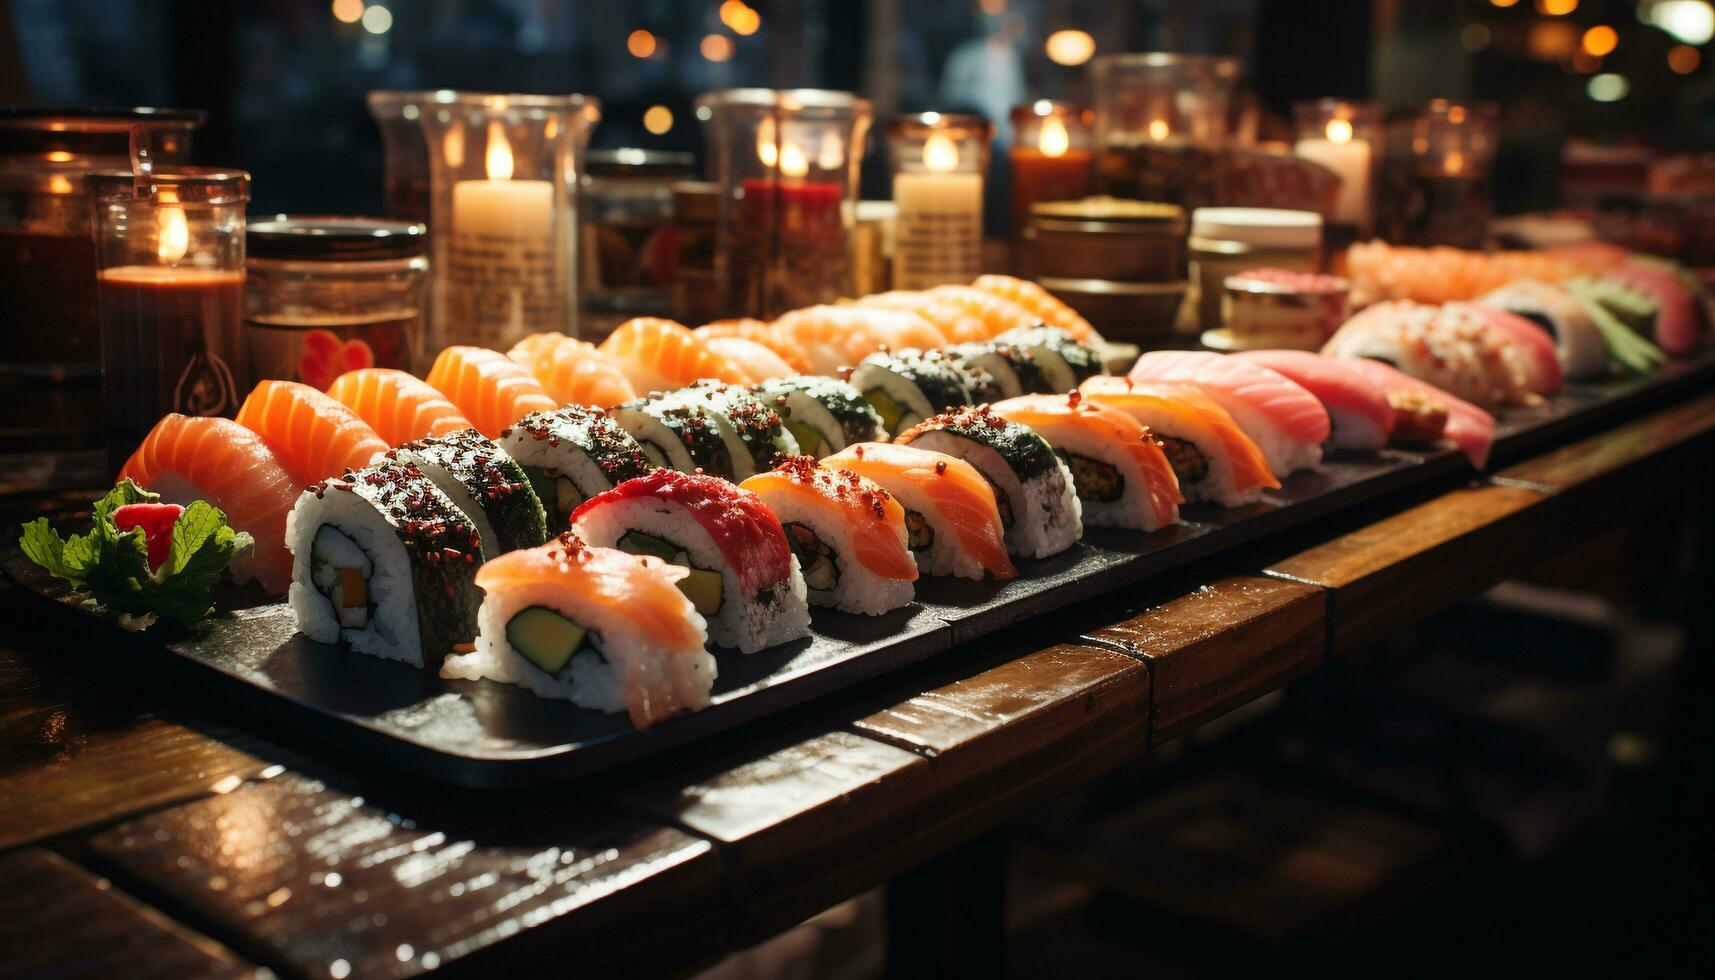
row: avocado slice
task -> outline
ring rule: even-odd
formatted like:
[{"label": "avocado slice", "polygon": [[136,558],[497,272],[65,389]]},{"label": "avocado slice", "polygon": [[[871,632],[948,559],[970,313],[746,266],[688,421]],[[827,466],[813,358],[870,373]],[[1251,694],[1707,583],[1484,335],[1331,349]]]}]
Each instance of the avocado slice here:
[{"label": "avocado slice", "polygon": [[569,517],[574,510],[584,502],[585,497],[574,482],[565,476],[558,476],[553,479],[554,487],[553,500],[560,513]]},{"label": "avocado slice", "polygon": [[655,556],[672,563],[681,550],[663,539],[635,530],[627,532],[618,539],[617,546],[621,550],[634,554]]},{"label": "avocado slice", "polygon": [[820,458],[824,455],[822,434],[815,427],[804,422],[788,420],[783,424],[792,435],[798,446],[800,454]]},{"label": "avocado slice", "polygon": [[706,616],[716,614],[722,605],[723,583],[721,572],[692,568],[688,577],[679,581],[678,587],[693,604],[698,612]]},{"label": "avocado slice", "polygon": [[514,615],[507,623],[506,632],[508,643],[525,658],[546,673],[557,676],[583,644],[587,631],[555,610],[539,606],[531,606]]},{"label": "avocado slice", "polygon": [[881,388],[877,387],[863,392],[863,397],[876,410],[882,421],[884,428],[890,433],[898,433],[897,426],[907,409]]}]

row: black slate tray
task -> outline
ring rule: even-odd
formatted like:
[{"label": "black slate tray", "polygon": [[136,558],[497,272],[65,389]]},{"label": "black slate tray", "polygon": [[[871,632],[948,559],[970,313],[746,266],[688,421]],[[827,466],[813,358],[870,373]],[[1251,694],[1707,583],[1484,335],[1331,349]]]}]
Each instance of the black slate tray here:
[{"label": "black slate tray", "polygon": [[[1074,548],[1048,559],[1020,562],[1020,578],[1004,583],[924,578],[911,606],[874,618],[816,609],[813,637],[747,656],[723,652],[710,707],[637,733],[622,715],[606,715],[534,696],[522,688],[489,682],[445,681],[406,666],[308,640],[295,632],[287,606],[230,593],[211,622],[176,638],[146,634],[133,637],[65,599],[66,588],[23,558],[12,535],[0,555],[0,572],[31,594],[55,601],[68,618],[106,641],[134,648],[168,679],[195,682],[208,692],[275,720],[277,727],[357,752],[377,762],[469,787],[507,787],[565,780],[652,755],[907,665],[1022,621],[1430,480],[1470,470],[1462,456],[1450,450],[1334,454],[1318,472],[1296,474],[1262,501],[1245,508],[1186,507],[1182,524],[1150,534],[1092,528]],[[1673,365],[1652,379],[1573,387],[1541,408],[1511,413],[1500,425],[1494,459],[1506,458],[1702,385],[1715,378],[1715,356]]]}]

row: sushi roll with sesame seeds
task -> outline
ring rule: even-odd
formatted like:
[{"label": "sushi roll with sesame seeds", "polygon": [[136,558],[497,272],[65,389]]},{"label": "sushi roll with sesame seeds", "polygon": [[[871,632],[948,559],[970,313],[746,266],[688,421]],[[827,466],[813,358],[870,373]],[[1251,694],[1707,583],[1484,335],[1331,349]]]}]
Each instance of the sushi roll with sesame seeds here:
[{"label": "sushi roll with sesame seeds", "polygon": [[973,405],[972,376],[951,357],[940,351],[903,350],[894,352],[878,352],[865,357],[850,374],[849,382],[875,409],[889,435],[895,435],[933,415],[956,407]]},{"label": "sushi roll with sesame seeds", "polygon": [[623,404],[610,411],[615,421],[636,439],[652,463],[686,473],[699,471],[735,482],[771,467],[779,458],[796,453],[796,443],[781,424],[779,416],[745,388],[711,381]]},{"label": "sushi roll with sesame seeds", "polygon": [[954,456],[971,464],[993,485],[1009,552],[1022,558],[1044,558],[1068,549],[1082,535],[1082,510],[1071,471],[1042,435],[983,406],[962,408],[936,415],[900,434],[895,442]]},{"label": "sushi roll with sesame seeds", "polygon": [[1001,397],[1016,397],[1023,394],[1056,393],[1047,376],[1036,362],[1036,356],[1030,348],[1007,341],[990,340],[957,345],[949,350],[950,355],[969,371],[982,370],[992,377]]},{"label": "sushi roll with sesame seeds", "polygon": [[991,343],[1007,345],[1029,353],[1047,386],[1041,393],[1066,393],[1077,387],[1083,380],[1102,373],[1103,366],[1100,354],[1093,348],[1075,339],[1068,332],[1054,327],[1036,326],[1010,330],[996,337]]},{"label": "sushi roll with sesame seeds", "polygon": [[522,467],[501,449],[472,427],[446,435],[408,442],[386,453],[386,459],[415,464],[476,525],[485,554],[491,557],[511,551],[541,545],[547,541],[546,514]]},{"label": "sushi roll with sesame seeds", "polygon": [[838,452],[850,445],[886,439],[880,416],[855,388],[843,381],[819,376],[798,376],[763,382],[752,389],[762,401],[774,410],[797,444],[799,453],[820,459]]},{"label": "sushi roll with sesame seeds", "polygon": [[702,407],[712,413],[717,431],[727,446],[732,463],[730,480],[738,482],[760,472],[766,472],[784,459],[799,453],[796,440],[773,407],[747,387],[710,380],[703,380],[669,394],[666,398]]},{"label": "sushi roll with sesame seeds", "polygon": [[357,652],[436,670],[449,652],[474,640],[479,596],[473,577],[484,556],[477,528],[416,464],[390,461],[313,484],[298,499],[286,521],[286,542],[294,558],[289,600],[299,631],[324,644],[345,641]]},{"label": "sushi roll with sesame seeds", "polygon": [[586,500],[626,480],[645,474],[652,466],[638,442],[602,410],[570,404],[557,410],[531,413],[502,432],[499,444],[523,469],[544,509],[548,529],[553,533],[566,529],[571,512]]}]

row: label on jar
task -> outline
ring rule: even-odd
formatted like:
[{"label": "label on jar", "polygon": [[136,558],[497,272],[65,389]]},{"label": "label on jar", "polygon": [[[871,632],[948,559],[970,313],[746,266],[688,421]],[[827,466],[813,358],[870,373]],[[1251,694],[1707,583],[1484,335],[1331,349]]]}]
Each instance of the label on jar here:
[{"label": "label on jar", "polygon": [[245,322],[253,376],[259,379],[296,380],[323,391],[344,372],[370,367],[391,368],[412,371],[416,365],[421,327],[421,315],[392,312],[365,318],[349,316],[251,316]]}]

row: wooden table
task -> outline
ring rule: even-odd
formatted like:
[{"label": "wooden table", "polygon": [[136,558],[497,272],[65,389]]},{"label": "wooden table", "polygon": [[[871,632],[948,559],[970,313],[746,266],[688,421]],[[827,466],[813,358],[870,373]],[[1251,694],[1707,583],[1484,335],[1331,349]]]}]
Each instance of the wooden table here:
[{"label": "wooden table", "polygon": [[335,752],[269,743],[265,729],[130,677],[105,675],[98,658],[65,653],[32,629],[23,596],[0,594],[9,628],[0,657],[0,975],[100,975],[124,965],[133,973],[240,975],[259,965],[287,977],[393,976],[574,961],[581,973],[680,973],[773,933],[852,895],[901,876],[913,886],[898,896],[922,955],[918,972],[992,967],[997,949],[972,957],[968,930],[997,927],[998,915],[975,915],[982,877],[962,861],[1015,816],[1143,757],[1155,746],[1602,531],[1623,499],[1649,501],[1707,476],[1715,437],[1715,395],[1683,401],[1406,505],[1368,512],[1073,611],[1000,640],[970,644],[921,666],[599,781],[529,793],[481,795],[426,786],[362,768]]}]

